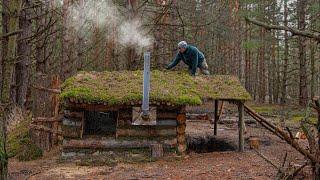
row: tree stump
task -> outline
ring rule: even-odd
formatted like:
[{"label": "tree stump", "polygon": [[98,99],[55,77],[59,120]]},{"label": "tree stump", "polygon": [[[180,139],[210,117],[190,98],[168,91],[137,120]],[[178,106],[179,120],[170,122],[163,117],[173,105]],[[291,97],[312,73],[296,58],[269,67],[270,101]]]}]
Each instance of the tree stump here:
[{"label": "tree stump", "polygon": [[250,144],[250,148],[253,149],[259,149],[260,143],[260,142],[259,138],[255,137],[251,137],[249,140]]}]

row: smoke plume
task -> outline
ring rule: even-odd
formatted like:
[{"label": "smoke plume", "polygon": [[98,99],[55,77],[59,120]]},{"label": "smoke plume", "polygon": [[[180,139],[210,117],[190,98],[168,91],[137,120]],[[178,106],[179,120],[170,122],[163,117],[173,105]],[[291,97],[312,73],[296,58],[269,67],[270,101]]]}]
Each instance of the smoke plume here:
[{"label": "smoke plume", "polygon": [[[128,9],[122,9],[114,4],[111,0],[83,0],[82,3],[77,2],[68,7],[67,12],[67,18],[66,25],[68,29],[73,29],[77,34],[79,36],[83,38],[89,38],[94,32],[97,27],[99,32],[103,32],[107,40],[113,37],[118,44],[124,47],[131,47],[135,48],[140,53],[144,48],[149,48],[153,43],[153,37],[147,34],[148,30],[142,27],[141,20],[136,18],[134,19],[130,19],[126,17],[128,13]],[[60,2],[55,3],[63,5],[62,0],[56,0]]]}]

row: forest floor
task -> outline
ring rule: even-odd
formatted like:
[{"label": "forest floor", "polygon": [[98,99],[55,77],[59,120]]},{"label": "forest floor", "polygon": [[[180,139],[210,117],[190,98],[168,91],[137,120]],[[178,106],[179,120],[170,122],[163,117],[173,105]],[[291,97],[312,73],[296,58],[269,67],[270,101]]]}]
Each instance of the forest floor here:
[{"label": "forest floor", "polygon": [[[260,157],[255,151],[249,148],[249,138],[253,136],[260,139],[260,146],[259,151],[271,160],[280,165],[283,158],[286,152],[288,153],[288,163],[296,167],[304,163],[304,157],[286,143],[261,127],[253,122],[247,124],[246,143],[246,147],[245,152],[241,153],[237,152],[237,127],[236,114],[231,115],[224,115],[219,125],[217,137],[213,136],[213,125],[208,121],[189,121],[187,124],[187,130],[189,147],[196,148],[189,150],[188,154],[184,156],[179,156],[174,153],[168,153],[163,159],[157,160],[148,158],[136,160],[116,161],[104,163],[100,163],[102,158],[98,155],[86,158],[89,162],[81,158],[76,158],[67,160],[63,159],[59,156],[59,149],[46,154],[41,159],[27,162],[20,162],[15,159],[10,159],[9,166],[9,171],[11,179],[102,179],[274,179],[277,173],[277,170]],[[302,179],[309,179],[308,167],[298,177]],[[300,139],[299,143],[307,144],[306,140]],[[131,157],[140,156],[132,152]],[[292,126],[294,133],[298,129]],[[251,118],[245,117],[249,122]],[[111,156],[116,155],[111,152]]]}]

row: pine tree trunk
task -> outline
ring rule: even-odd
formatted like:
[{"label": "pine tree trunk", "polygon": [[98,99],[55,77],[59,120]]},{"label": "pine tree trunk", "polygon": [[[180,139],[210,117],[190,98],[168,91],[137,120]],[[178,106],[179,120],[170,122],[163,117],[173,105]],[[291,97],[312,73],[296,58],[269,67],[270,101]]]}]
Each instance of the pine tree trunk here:
[{"label": "pine tree trunk", "polygon": [[[17,42],[17,35],[13,35],[8,38],[8,46],[6,56],[4,59],[3,66],[3,77],[2,82],[3,82],[1,98],[2,102],[8,102],[12,100],[10,97],[10,93],[12,82],[16,58]],[[22,1],[20,0],[12,0],[14,1],[9,1],[8,7],[9,7],[11,14],[8,21],[9,25],[8,28],[8,32],[17,32],[19,25],[19,15],[22,3]]]},{"label": "pine tree trunk", "polygon": [[316,74],[315,65],[315,45],[313,41],[311,40],[310,50],[310,54],[311,68],[311,74],[310,89],[311,98],[315,96],[315,72]]},{"label": "pine tree trunk", "polygon": [[[251,71],[250,66],[250,53],[251,53],[249,48],[245,48],[245,72],[244,70],[245,74],[245,87],[250,93],[251,91],[250,74]],[[246,31],[245,36],[246,41],[250,40],[250,35],[249,31],[250,29],[250,25],[247,21],[245,24]]]},{"label": "pine tree trunk", "polygon": [[[3,80],[3,67],[5,60],[7,56],[8,46],[8,37],[4,37],[2,40],[1,44],[1,48],[0,65],[0,101],[1,99],[3,83],[2,78]],[[3,8],[6,7],[8,7],[8,0],[2,0],[2,20],[1,24],[2,26],[2,32],[1,30],[2,35],[4,35],[8,33],[8,21],[9,12],[7,8]]]},{"label": "pine tree trunk", "polygon": [[[284,56],[283,71],[282,81],[281,92],[281,104],[285,104],[287,99],[287,78],[288,66],[289,50],[288,37],[288,33],[286,30],[284,35],[285,41],[284,39],[285,43]],[[288,5],[287,0],[284,0],[284,26],[288,26]]]},{"label": "pine tree trunk", "polygon": [[[260,103],[264,103],[265,102],[266,90],[266,84],[265,67],[265,46],[266,45],[262,44],[259,50],[259,93],[259,101]],[[265,35],[265,29],[263,28],[261,28],[260,31],[261,42],[264,43]]]},{"label": "pine tree trunk", "polygon": [[[316,155],[320,160],[320,112],[318,112],[318,120],[317,124],[318,134],[318,154]],[[320,163],[319,163],[315,165],[314,174],[316,178],[314,179],[319,180],[320,180]],[[320,107],[320,99],[316,100],[316,105],[319,109]],[[319,4],[320,6],[320,2],[319,0]]]},{"label": "pine tree trunk", "polygon": [[[307,105],[308,98],[307,81],[308,83],[307,70],[306,50],[306,41],[305,37],[299,36],[298,38],[299,58],[300,63],[299,74],[300,79],[299,88],[299,104],[303,106]],[[306,26],[306,21],[305,23],[306,17],[307,0],[299,0],[297,9],[298,13],[298,28],[301,30],[305,30]]]},{"label": "pine tree trunk", "polygon": [[[127,59],[128,57],[127,65],[127,69],[130,70],[135,70],[136,66],[137,66],[136,57],[136,51],[134,47],[128,47],[127,50]],[[128,11],[128,17],[130,21],[133,21],[136,17],[137,0],[126,0]]]},{"label": "pine tree trunk", "polygon": [[64,30],[63,28],[62,32],[62,41],[61,45],[62,45],[61,51],[60,70],[60,76],[62,80],[66,79],[70,74],[70,51],[70,34],[68,31],[68,19],[69,14],[68,9],[70,4],[70,0],[63,0],[62,13],[62,22]]},{"label": "pine tree trunk", "polygon": [[31,0],[23,0],[24,2],[24,9],[21,13],[19,23],[20,28],[24,31],[19,35],[19,39],[24,39],[20,41],[19,40],[17,52],[19,58],[15,68],[15,73],[16,87],[15,85],[16,93],[16,98],[15,102],[22,108],[24,109],[27,96],[27,90],[29,82],[30,67],[31,63],[30,59],[31,53],[31,45],[27,40],[32,34],[31,12],[30,8],[32,4]]},{"label": "pine tree trunk", "polygon": [[[310,94],[312,99],[315,95],[316,85],[316,62],[315,60],[316,56],[316,52],[317,44],[314,44],[317,42],[314,42],[311,38],[310,41],[310,53],[311,73],[310,90]],[[312,29],[316,29],[317,21],[317,16],[313,14],[312,13],[310,20],[311,18],[310,24],[310,28]],[[312,1],[312,3],[317,3],[314,0]],[[320,9],[319,9],[318,14],[320,13]],[[320,8],[320,6],[318,7]]]},{"label": "pine tree trunk", "polygon": [[[1,47],[0,66],[0,104],[4,103],[3,102],[2,98],[3,86],[3,77],[4,79],[3,68],[4,62],[6,61],[7,53],[8,39],[7,37],[2,39]],[[5,108],[0,105],[0,154],[6,154],[6,143],[5,145],[6,139],[6,125],[4,115],[4,109]],[[7,34],[8,32],[8,9],[7,9],[3,7],[8,7],[8,0],[2,0],[2,12],[3,10],[2,17],[2,23],[1,21],[2,27],[2,35]],[[8,171],[7,166],[7,159],[4,155],[0,155],[0,179],[2,179],[6,180],[7,178]]]},{"label": "pine tree trunk", "polygon": [[[1,180],[5,180],[7,179],[8,169],[8,159],[6,153],[6,121],[4,112],[1,111],[3,109],[0,109],[0,177]],[[4,108],[2,107],[0,107],[0,108]]]},{"label": "pine tree trunk", "polygon": [[[277,42],[276,40],[277,36],[276,31],[274,31],[271,33],[272,37],[272,50],[271,63],[273,65],[269,68],[271,68],[272,76],[271,81],[272,79],[271,85],[272,83],[272,93],[271,91],[272,101],[274,103],[278,103],[279,95],[278,97],[279,93],[278,74],[277,72],[279,71],[278,67],[277,54]],[[278,6],[277,0],[273,0],[272,5],[272,9],[271,16],[272,22],[277,24],[276,16],[277,8],[277,4]],[[270,98],[271,100],[271,97]]]},{"label": "pine tree trunk", "polygon": [[[12,101],[10,94],[11,89],[16,58],[17,42],[17,35],[13,35],[8,38],[8,45],[7,51],[3,57],[3,72],[1,82],[2,80],[1,95],[1,104],[6,104]],[[0,112],[3,114],[0,114],[0,156],[1,160],[0,165],[0,173],[1,179],[7,179],[7,166],[6,143],[6,112],[2,106]],[[8,33],[14,32],[18,32],[19,22],[19,17],[22,4],[22,0],[12,0],[8,1],[1,1],[5,4],[8,4],[9,12],[12,12],[8,18]]]}]

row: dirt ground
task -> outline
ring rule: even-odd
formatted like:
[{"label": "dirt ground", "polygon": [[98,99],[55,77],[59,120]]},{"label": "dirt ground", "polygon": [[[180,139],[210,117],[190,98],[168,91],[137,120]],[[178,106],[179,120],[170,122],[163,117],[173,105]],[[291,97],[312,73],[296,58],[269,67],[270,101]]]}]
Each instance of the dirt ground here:
[{"label": "dirt ground", "polygon": [[[192,121],[187,123],[188,142],[190,147],[197,147],[200,149],[191,149],[189,153],[185,156],[180,156],[176,155],[159,160],[148,162],[119,163],[113,166],[80,166],[73,161],[61,161],[59,155],[58,150],[45,155],[42,159],[29,162],[19,162],[15,159],[11,159],[9,165],[10,179],[40,179],[38,180],[53,179],[274,179],[278,171],[249,148],[248,138],[252,136],[258,137],[261,141],[261,145],[259,151],[279,165],[286,152],[288,152],[288,161],[294,166],[302,165],[304,161],[303,157],[283,141],[255,124],[251,124],[247,125],[246,142],[246,150],[242,153],[237,152],[237,123],[220,124],[217,137],[213,137],[213,126],[207,121]],[[302,172],[299,178],[304,179],[308,179],[307,173]],[[207,139],[196,145],[191,143],[197,143],[199,138]],[[194,151],[201,152],[201,146],[204,153],[195,153]]]}]

